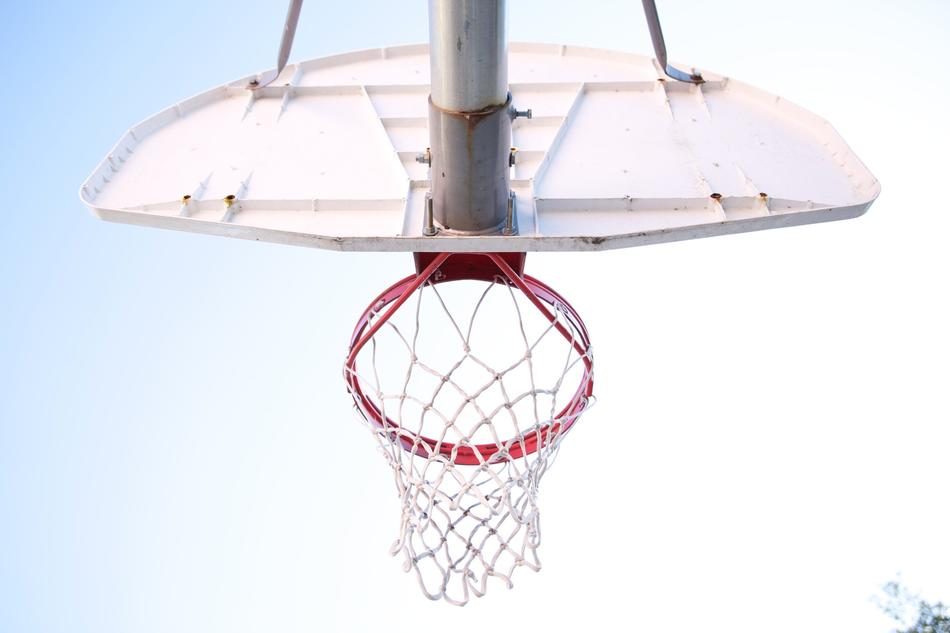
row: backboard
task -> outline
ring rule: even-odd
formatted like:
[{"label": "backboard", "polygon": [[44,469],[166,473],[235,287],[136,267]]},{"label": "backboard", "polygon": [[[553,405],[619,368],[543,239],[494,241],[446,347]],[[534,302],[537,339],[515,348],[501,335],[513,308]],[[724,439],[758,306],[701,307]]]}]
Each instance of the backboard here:
[{"label": "backboard", "polygon": [[511,43],[507,62],[513,107],[533,116],[513,119],[511,181],[514,235],[424,235],[424,216],[431,169],[427,163],[430,59],[427,44],[380,48],[301,62],[287,66],[270,86],[248,91],[249,76],[186,99],[131,127],[81,187],[81,199],[103,220],[336,250],[359,251],[470,252],[592,251],[851,218],[862,214],[879,194],[879,183],[828,122],[789,101],[703,69],[704,84],[669,81],[654,60],[639,55],[552,44]]}]

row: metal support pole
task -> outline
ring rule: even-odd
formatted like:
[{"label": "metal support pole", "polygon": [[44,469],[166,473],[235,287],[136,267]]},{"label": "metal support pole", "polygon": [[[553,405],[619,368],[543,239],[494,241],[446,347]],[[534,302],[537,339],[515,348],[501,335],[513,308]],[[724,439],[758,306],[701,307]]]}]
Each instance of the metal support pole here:
[{"label": "metal support pole", "polygon": [[432,102],[440,108],[458,112],[474,112],[501,105],[507,100],[508,88],[507,65],[506,0],[429,0],[431,91]]},{"label": "metal support pole", "polygon": [[506,220],[509,194],[512,109],[507,74],[506,0],[429,0],[431,88],[429,118],[433,217],[439,230],[452,233],[487,234],[503,232]]}]

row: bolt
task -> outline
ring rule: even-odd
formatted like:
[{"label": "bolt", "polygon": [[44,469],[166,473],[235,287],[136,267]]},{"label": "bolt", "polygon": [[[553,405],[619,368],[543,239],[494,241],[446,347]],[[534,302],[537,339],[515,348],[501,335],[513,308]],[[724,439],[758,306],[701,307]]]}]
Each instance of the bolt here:
[{"label": "bolt", "polygon": [[[515,194],[512,190],[509,194],[505,224],[503,231],[504,235],[514,235],[514,208]],[[501,376],[496,373],[496,380],[500,380]]]},{"label": "bolt", "polygon": [[532,109],[522,110],[513,109],[512,113],[514,119],[523,118],[532,119],[533,115],[532,113]]},{"label": "bolt", "polygon": [[421,153],[416,156],[416,162],[427,165],[431,165],[431,151],[428,147],[425,152]]},{"label": "bolt", "polygon": [[509,166],[512,167],[516,164],[516,154],[518,151],[517,147],[512,147],[510,152],[509,159]]},{"label": "bolt", "polygon": [[430,193],[429,195],[427,192],[425,200],[424,221],[423,234],[426,236],[433,236],[437,234],[438,230],[434,224],[434,219],[433,200]]}]

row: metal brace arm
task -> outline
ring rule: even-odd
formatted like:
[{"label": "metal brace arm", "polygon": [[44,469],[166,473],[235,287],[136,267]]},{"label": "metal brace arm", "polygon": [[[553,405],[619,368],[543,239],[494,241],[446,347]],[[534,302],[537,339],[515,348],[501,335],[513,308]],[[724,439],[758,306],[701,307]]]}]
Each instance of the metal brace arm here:
[{"label": "metal brace arm", "polygon": [[[704,83],[703,77],[697,72],[689,73],[679,70],[668,63],[666,46],[656,7],[655,0],[641,0],[644,10],[657,60],[664,71],[670,78],[683,82],[696,83]],[[247,87],[253,90],[267,86],[274,81],[286,65],[292,46],[302,5],[303,0],[290,0],[279,51],[277,68],[265,73],[258,79],[251,81]]]},{"label": "metal brace arm", "polygon": [[254,90],[265,87],[274,81],[286,66],[292,46],[302,5],[303,0],[291,0],[288,10],[283,31],[278,58],[277,68],[266,72],[258,79],[253,80],[249,83],[248,88]]},{"label": "metal brace arm", "polygon": [[657,61],[667,76],[678,81],[692,83],[703,83],[704,81],[700,73],[696,71],[689,73],[680,70],[668,64],[666,47],[656,7],[655,0],[641,0],[644,9]]}]

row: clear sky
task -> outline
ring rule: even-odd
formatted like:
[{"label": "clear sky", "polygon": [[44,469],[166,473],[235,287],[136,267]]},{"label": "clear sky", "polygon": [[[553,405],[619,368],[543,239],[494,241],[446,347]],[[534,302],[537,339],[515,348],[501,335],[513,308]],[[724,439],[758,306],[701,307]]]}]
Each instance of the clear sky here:
[{"label": "clear sky", "polygon": [[[512,592],[499,586],[463,611],[426,601],[386,552],[399,523],[391,476],[353,412],[339,376],[349,329],[374,293],[410,270],[409,256],[339,254],[101,223],[77,201],[77,188],[125,129],[175,101],[272,64],[285,11],[284,2],[6,2],[0,5],[0,307],[0,631],[28,632],[389,630],[414,631],[447,623],[455,630],[601,628],[640,630],[886,631],[889,625],[868,598],[896,573],[934,599],[950,600],[950,442],[948,295],[950,212],[945,194],[950,10],[943,1],[659,2],[672,59],[721,72],[788,98],[830,120],[882,183],[883,194],[867,215],[854,221],[643,248],[604,255],[531,255],[528,272],[556,286],[583,314],[595,340],[599,403],[570,435],[543,489],[544,571],[521,573]],[[307,0],[292,59],[427,39],[425,2]],[[651,49],[638,2],[511,0],[510,35],[515,40],[562,42],[647,53]]]}]

